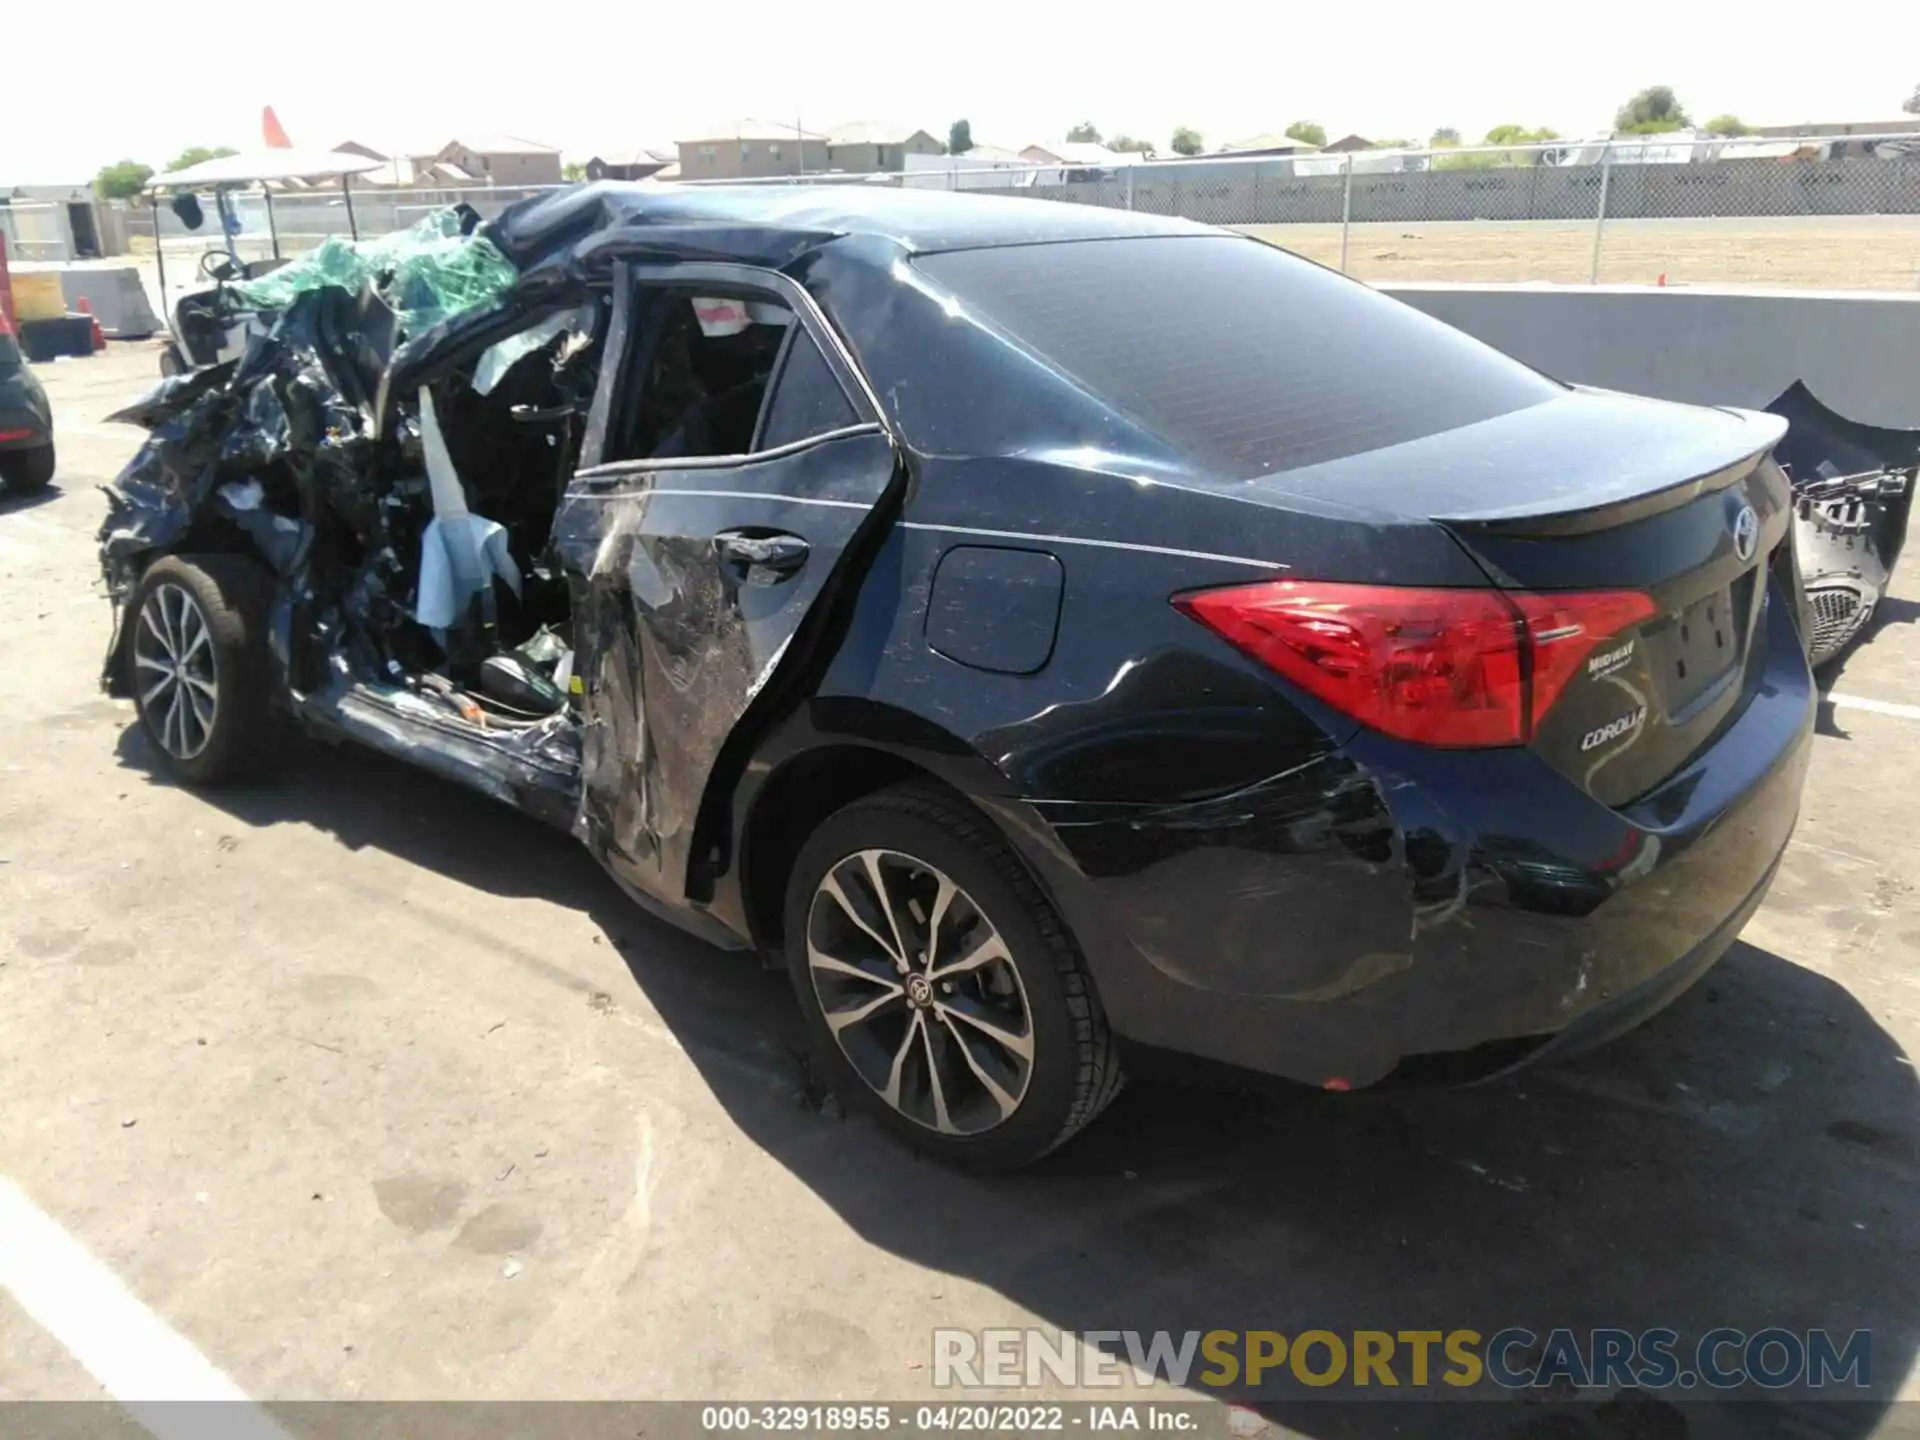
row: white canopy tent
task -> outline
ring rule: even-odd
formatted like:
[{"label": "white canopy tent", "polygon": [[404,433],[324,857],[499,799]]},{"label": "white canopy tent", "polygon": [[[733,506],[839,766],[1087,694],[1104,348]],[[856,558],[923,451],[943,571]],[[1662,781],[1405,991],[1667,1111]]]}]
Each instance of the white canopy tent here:
[{"label": "white canopy tent", "polygon": [[206,160],[189,167],[154,177],[148,184],[148,189],[186,189],[340,179],[378,169],[384,162],[356,154],[342,152],[268,148]]},{"label": "white canopy tent", "polygon": [[[338,180],[351,236],[358,240],[358,231],[349,184],[350,177],[380,168],[384,162],[354,153],[284,148],[261,148],[211,159],[154,177],[146,185],[154,206],[153,235],[162,312],[171,327],[167,295],[165,252],[158,210],[161,190],[183,195],[199,189],[212,190],[223,215],[227,212],[227,192],[245,187],[259,187],[263,193],[275,261],[280,258],[279,238],[273,212],[273,186]],[[223,233],[229,255],[239,264],[231,237]]]}]

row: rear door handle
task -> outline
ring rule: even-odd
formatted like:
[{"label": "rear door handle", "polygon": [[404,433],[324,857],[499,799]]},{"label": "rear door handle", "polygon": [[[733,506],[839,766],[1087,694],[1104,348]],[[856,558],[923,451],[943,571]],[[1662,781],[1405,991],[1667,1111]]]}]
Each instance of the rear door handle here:
[{"label": "rear door handle", "polygon": [[750,584],[771,584],[797,573],[811,552],[808,542],[801,537],[787,533],[755,535],[739,531],[727,531],[716,535],[713,540],[716,556],[741,580]]}]

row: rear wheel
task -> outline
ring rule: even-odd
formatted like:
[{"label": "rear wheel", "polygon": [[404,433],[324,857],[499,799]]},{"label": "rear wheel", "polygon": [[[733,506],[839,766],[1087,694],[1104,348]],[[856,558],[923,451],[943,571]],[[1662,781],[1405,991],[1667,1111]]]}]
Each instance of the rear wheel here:
[{"label": "rear wheel", "polygon": [[189,368],[177,344],[170,342],[164,346],[159,359],[159,369],[162,376],[168,378],[182,374]]},{"label": "rear wheel", "polygon": [[50,440],[45,446],[29,449],[0,452],[0,485],[9,493],[28,493],[42,489],[50,483],[55,473],[56,457],[54,444]]},{"label": "rear wheel", "polygon": [[1030,1163],[1071,1137],[1101,1111],[1121,1087],[1115,1044],[1074,940],[1019,859],[985,821],[939,791],[909,784],[859,800],[829,818],[802,849],[788,886],[786,928],[789,970],[823,1065],[842,1092],[873,1109],[893,1131],[926,1152],[969,1168],[1006,1169]]},{"label": "rear wheel", "polygon": [[271,750],[275,728],[268,693],[271,671],[266,645],[271,576],[255,562],[235,556],[164,557],[149,568],[128,604],[125,649],[128,680],[142,727],[163,770],[195,784],[214,784],[254,770]]}]

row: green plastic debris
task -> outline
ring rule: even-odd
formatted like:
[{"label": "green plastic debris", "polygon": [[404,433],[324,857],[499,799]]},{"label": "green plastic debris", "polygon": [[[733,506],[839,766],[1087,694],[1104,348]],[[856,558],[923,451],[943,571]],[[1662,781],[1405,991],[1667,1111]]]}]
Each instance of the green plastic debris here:
[{"label": "green plastic debris", "polygon": [[404,230],[358,242],[331,235],[314,250],[259,278],[233,287],[245,300],[259,307],[279,310],[303,292],[335,285],[353,292],[372,285],[395,314],[403,331],[414,336],[450,317],[497,300],[518,278],[514,266],[485,237],[461,235],[459,214],[450,206]]}]

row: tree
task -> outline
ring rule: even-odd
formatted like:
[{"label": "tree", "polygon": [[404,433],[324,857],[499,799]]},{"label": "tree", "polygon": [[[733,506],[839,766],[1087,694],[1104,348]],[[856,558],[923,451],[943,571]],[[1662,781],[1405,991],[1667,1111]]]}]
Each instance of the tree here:
[{"label": "tree", "polygon": [[1171,139],[1171,148],[1175,153],[1185,156],[1193,156],[1202,153],[1205,144],[1201,133],[1189,126],[1175,127]]},{"label": "tree", "polygon": [[1737,137],[1750,134],[1752,130],[1738,117],[1731,114],[1722,114],[1709,120],[1704,127],[1708,133],[1718,136]]},{"label": "tree", "polygon": [[228,147],[211,147],[194,146],[183,151],[169,162],[163,173],[170,173],[185,169],[208,160],[227,157],[238,153],[235,149]]},{"label": "tree", "polygon": [[1084,121],[1069,129],[1065,137],[1068,142],[1101,144],[1102,134],[1092,121]]},{"label": "tree", "polygon": [[1388,138],[1388,139],[1369,140],[1367,148],[1377,150],[1398,150],[1414,148],[1415,142],[1406,138]]},{"label": "tree", "polygon": [[1906,113],[1920,115],[1920,85],[1916,85],[1913,93],[1903,104],[1902,108]]},{"label": "tree", "polygon": [[562,169],[563,179],[570,182],[584,181],[588,178],[586,164],[575,161],[564,163]]},{"label": "tree", "polygon": [[1643,134],[1660,133],[1688,128],[1692,122],[1670,86],[1658,85],[1644,88],[1620,108],[1615,117],[1615,129],[1622,132]]},{"label": "tree", "polygon": [[1302,120],[1289,125],[1285,131],[1285,135],[1303,144],[1319,147],[1326,145],[1326,133],[1324,127],[1315,122]]},{"label": "tree", "polygon": [[1520,145],[1533,144],[1558,139],[1558,133],[1549,127],[1531,129],[1515,124],[1503,124],[1494,127],[1485,135],[1485,143],[1492,145]]},{"label": "tree", "polygon": [[1429,142],[1432,147],[1438,148],[1459,146],[1461,142],[1461,136],[1458,129],[1450,126],[1437,127],[1432,133]]},{"label": "tree", "polygon": [[102,199],[129,199],[139,195],[154,172],[151,167],[128,159],[101,168],[95,177],[94,186],[96,192]]},{"label": "tree", "polygon": [[[1548,153],[1529,148],[1506,151],[1475,150],[1453,155],[1436,156],[1432,163],[1434,170],[1486,170],[1525,167],[1541,163]],[[1512,123],[1494,126],[1480,143],[1492,146],[1531,147],[1560,137],[1551,127],[1530,128]]]},{"label": "tree", "polygon": [[1107,142],[1108,148],[1116,152],[1131,152],[1150,157],[1156,152],[1152,142],[1120,133]]},{"label": "tree", "polygon": [[955,121],[950,125],[948,141],[948,152],[953,155],[961,155],[971,150],[974,146],[969,119],[962,118]]}]

